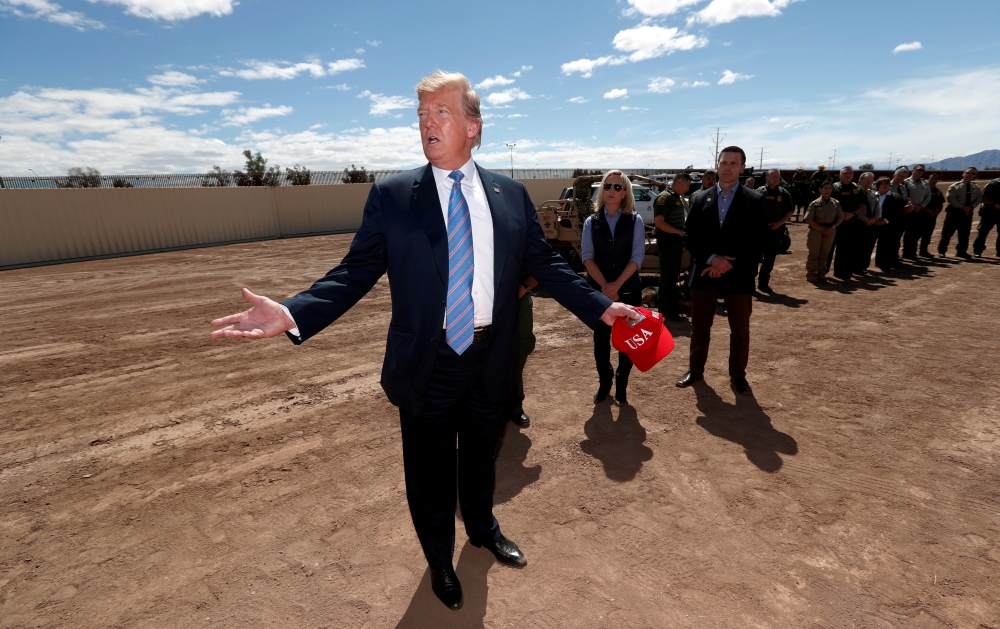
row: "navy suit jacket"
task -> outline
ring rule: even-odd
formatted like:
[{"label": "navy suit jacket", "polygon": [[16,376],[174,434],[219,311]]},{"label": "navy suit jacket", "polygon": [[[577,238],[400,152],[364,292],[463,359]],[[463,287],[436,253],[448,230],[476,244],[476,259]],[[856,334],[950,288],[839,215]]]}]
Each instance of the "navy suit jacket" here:
[{"label": "navy suit jacket", "polygon": [[[324,329],[359,301],[384,273],[388,273],[392,307],[381,384],[391,403],[415,414],[421,413],[443,328],[449,268],[446,227],[433,173],[429,165],[393,176],[373,185],[365,206],[362,223],[344,260],[308,289],[282,302],[290,311],[302,336],[290,336],[297,345]],[[491,403],[502,404],[512,395],[517,365],[517,295],[523,267],[560,303],[593,328],[612,301],[588,286],[546,242],[534,208],[523,183],[477,166],[492,216],[494,237],[494,302],[491,332],[484,368],[485,384]]]},{"label": "navy suit jacket", "polygon": [[[723,225],[719,226],[718,197],[714,187],[697,193],[692,199],[691,206],[685,225],[685,241],[692,258],[690,277],[690,288],[701,290],[717,289],[720,294],[751,294],[755,292],[755,280],[769,230],[766,208],[763,195],[740,184],[737,188]],[[734,257],[731,263],[733,268],[716,279],[701,274],[709,265],[708,260],[713,254]]]}]

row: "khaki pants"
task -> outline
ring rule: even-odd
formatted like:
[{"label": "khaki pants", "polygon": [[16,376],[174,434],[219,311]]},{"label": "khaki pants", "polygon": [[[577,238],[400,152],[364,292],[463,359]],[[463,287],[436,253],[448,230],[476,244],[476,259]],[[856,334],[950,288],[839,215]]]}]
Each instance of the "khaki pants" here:
[{"label": "khaki pants", "polygon": [[811,280],[824,277],[826,273],[828,257],[836,235],[836,228],[830,236],[824,236],[822,232],[810,228],[807,238],[807,242],[808,254],[806,263],[807,279]]}]

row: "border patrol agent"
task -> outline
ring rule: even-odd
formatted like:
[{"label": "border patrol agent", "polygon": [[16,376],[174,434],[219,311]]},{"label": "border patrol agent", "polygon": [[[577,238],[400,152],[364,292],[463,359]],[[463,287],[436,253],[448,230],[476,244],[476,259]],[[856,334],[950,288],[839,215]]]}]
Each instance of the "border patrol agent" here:
[{"label": "border patrol agent", "polygon": [[[973,246],[975,258],[981,258],[986,248],[986,240],[990,231],[1000,220],[1000,177],[990,181],[983,190],[982,205],[979,212],[981,218],[977,228],[978,234]],[[1000,257],[1000,227],[997,231],[996,254]]]},{"label": "border patrol agent", "polygon": [[858,254],[864,226],[857,217],[867,209],[867,201],[865,192],[861,186],[853,181],[854,173],[853,166],[844,166],[840,172],[840,180],[833,184],[831,198],[838,201],[844,214],[843,221],[837,230],[833,246],[827,260],[827,271],[829,271],[831,260],[835,258],[833,268],[835,276],[841,279],[850,279],[852,274],[859,273]]},{"label": "border patrol agent", "polygon": [[758,289],[763,292],[774,292],[769,285],[770,277],[776,258],[781,246],[782,228],[796,210],[790,192],[785,188],[779,185],[781,181],[780,170],[771,168],[766,175],[766,184],[756,189],[764,198],[767,215],[767,221],[770,228],[769,237],[766,241],[762,262],[758,276]]},{"label": "border patrol agent", "polygon": [[678,306],[678,297],[677,284],[684,247],[683,231],[685,223],[686,209],[683,196],[690,187],[691,177],[686,173],[678,173],[669,187],[658,195],[654,203],[654,221],[660,268],[660,278],[658,290],[658,309],[674,322],[681,319]]},{"label": "border patrol agent", "polygon": [[821,197],[811,202],[807,209],[804,219],[811,227],[807,239],[808,254],[806,263],[807,281],[822,283],[826,281],[825,277],[828,257],[833,244],[837,228],[843,220],[844,214],[838,201],[831,198],[832,184],[828,181],[824,181],[820,187]]}]

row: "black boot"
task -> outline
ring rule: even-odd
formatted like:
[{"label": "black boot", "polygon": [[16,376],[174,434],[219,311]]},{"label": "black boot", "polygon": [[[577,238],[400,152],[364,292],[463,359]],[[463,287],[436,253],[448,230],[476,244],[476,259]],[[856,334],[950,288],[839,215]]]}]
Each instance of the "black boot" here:
[{"label": "black boot", "polygon": [[626,390],[627,390],[629,374],[622,375],[621,373],[616,373],[615,382],[616,387],[615,400],[618,404],[623,406],[628,404]]},{"label": "black boot", "polygon": [[612,373],[606,374],[599,374],[600,380],[599,388],[593,399],[594,403],[596,404],[604,402],[610,392],[612,383]]}]

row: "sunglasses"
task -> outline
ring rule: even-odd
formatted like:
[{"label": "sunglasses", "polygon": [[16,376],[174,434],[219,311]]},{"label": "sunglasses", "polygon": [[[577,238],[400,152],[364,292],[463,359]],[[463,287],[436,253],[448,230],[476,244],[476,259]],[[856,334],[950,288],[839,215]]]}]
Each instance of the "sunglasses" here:
[{"label": "sunglasses", "polygon": [[612,184],[605,183],[602,188],[606,191],[612,190],[612,188],[616,191],[622,191],[624,186],[621,184]]}]

